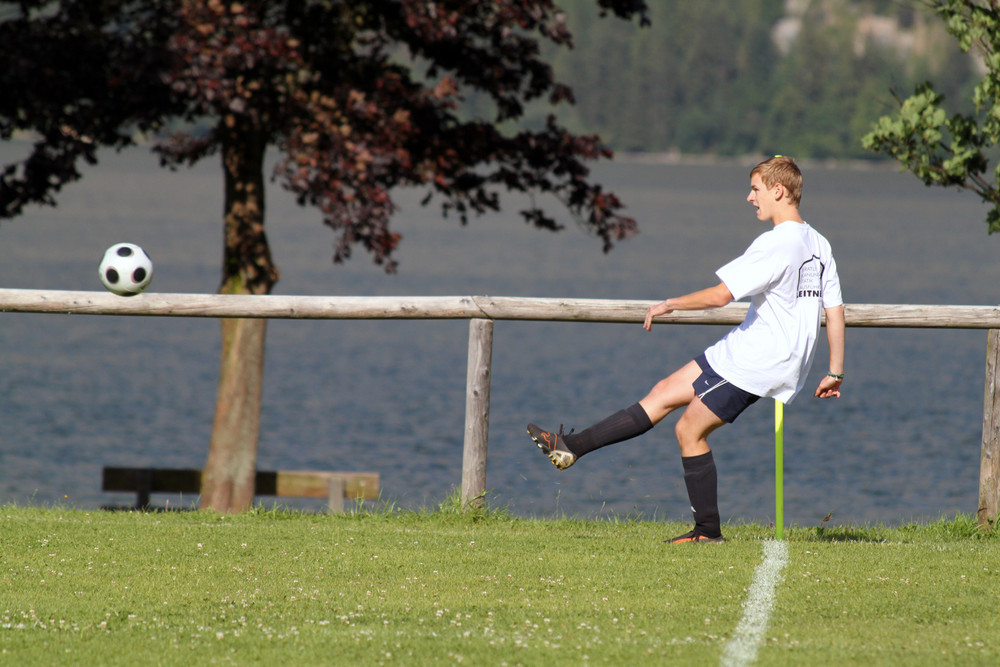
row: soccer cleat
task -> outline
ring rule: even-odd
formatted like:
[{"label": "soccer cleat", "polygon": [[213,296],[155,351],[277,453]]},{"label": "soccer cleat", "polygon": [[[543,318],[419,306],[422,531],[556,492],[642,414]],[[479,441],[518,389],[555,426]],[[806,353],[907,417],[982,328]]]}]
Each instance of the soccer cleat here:
[{"label": "soccer cleat", "polygon": [[710,537],[699,534],[694,530],[691,531],[666,541],[671,544],[690,543],[723,543],[725,540],[721,535],[717,537]]},{"label": "soccer cleat", "polygon": [[569,467],[575,463],[577,456],[569,450],[563,437],[562,425],[558,433],[544,431],[535,424],[528,424],[527,429],[528,434],[537,445],[548,457],[556,468],[561,470]]}]

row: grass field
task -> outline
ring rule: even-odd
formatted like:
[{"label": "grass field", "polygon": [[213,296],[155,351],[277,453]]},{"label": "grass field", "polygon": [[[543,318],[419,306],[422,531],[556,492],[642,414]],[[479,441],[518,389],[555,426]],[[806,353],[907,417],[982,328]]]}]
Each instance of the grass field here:
[{"label": "grass field", "polygon": [[[872,527],[791,528],[783,544],[770,541],[774,530],[752,525],[726,525],[726,544],[666,546],[663,539],[688,529],[684,525],[648,522],[515,519],[500,511],[468,515],[447,507],[435,512],[365,511],[333,516],[260,509],[233,517],[198,512],[136,513],[0,506],[2,553],[0,613],[0,665],[363,664],[577,665],[582,664],[723,664],[798,665],[833,664],[1000,665],[1000,537],[978,533],[970,517],[896,528]],[[733,658],[735,639],[754,607],[748,600],[769,544],[788,551],[769,597],[759,644]]]}]

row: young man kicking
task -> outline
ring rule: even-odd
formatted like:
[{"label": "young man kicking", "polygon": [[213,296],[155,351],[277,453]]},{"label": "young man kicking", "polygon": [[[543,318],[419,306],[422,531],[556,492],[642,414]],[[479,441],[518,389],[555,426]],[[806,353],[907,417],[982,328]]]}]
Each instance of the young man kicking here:
[{"label": "young man kicking", "polygon": [[699,310],[724,306],[734,300],[750,297],[750,304],[745,320],[702,354],[654,386],[644,399],[575,434],[552,433],[529,423],[527,433],[558,469],[566,469],[590,451],[642,435],[676,409],[687,407],[675,426],[695,525],[693,530],[669,542],[723,542],[718,506],[716,465],[707,442],[708,435],[737,416],[761,397],[771,397],[788,404],[802,388],[813,360],[823,314],[825,310],[829,351],[829,368],[813,395],[820,398],[839,397],[844,373],[845,322],[839,278],[829,242],[803,220],[799,212],[802,184],[801,172],[792,159],[778,156],[762,162],[752,169],[748,202],[755,207],[758,220],[772,223],[772,228],[759,236],[743,254],[718,270],[719,285],[649,306],[643,326],[650,331],[655,317],[679,310]]}]

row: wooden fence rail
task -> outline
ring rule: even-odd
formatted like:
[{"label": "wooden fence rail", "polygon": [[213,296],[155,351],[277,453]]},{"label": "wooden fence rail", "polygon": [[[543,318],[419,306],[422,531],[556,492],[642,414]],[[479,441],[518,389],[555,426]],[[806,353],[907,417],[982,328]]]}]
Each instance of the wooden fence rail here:
[{"label": "wooden fence rail", "polygon": [[[149,293],[125,299],[106,292],[0,289],[0,312],[225,318],[309,319],[469,319],[470,325],[465,432],[461,498],[466,503],[480,502],[485,488],[493,320],[513,320],[642,323],[649,301],[474,296],[408,297],[287,296],[271,295],[261,296]],[[1000,363],[1000,306],[847,304],[846,324],[851,327],[899,328],[955,328],[988,330],[978,521],[985,527],[996,521],[1000,507],[1000,384],[997,379]],[[676,312],[656,319],[657,323],[716,325],[733,325],[743,321],[748,305],[736,303],[715,310]]]},{"label": "wooden fence rail", "polygon": [[[641,323],[650,301],[555,298],[469,296],[406,297],[402,296],[315,296],[171,294],[148,293],[128,298],[119,297],[106,292],[0,289],[0,312],[22,312],[71,314],[296,319],[473,319]],[[846,315],[848,326],[856,327],[1000,329],[1000,306],[910,305],[888,304],[849,304]],[[677,312],[658,318],[657,322],[683,324],[738,324],[746,314],[746,303],[734,303],[716,310]]]}]

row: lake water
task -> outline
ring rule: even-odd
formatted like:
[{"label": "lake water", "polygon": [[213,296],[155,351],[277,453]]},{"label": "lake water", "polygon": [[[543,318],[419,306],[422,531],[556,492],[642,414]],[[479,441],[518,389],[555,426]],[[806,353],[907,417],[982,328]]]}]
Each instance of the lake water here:
[{"label": "lake water", "polygon": [[[714,270],[738,254],[764,229],[745,200],[749,169],[744,166],[688,166],[621,162],[595,167],[597,178],[621,196],[643,231],[608,254],[570,220],[559,235],[527,228],[516,213],[519,200],[508,198],[503,213],[474,220],[465,228],[418,203],[423,193],[401,193],[395,226],[404,234],[398,275],[387,276],[360,251],[344,266],[331,265],[332,235],[313,210],[302,209],[278,186],[268,191],[268,229],[282,279],[274,293],[314,295],[505,295],[659,300],[713,284]],[[92,508],[131,502],[131,495],[101,492],[102,465],[201,467],[207,454],[218,371],[219,323],[202,319],[0,314],[0,502]],[[986,332],[849,328],[847,374],[841,400],[819,401],[808,395],[827,367],[823,343],[807,390],[785,410],[785,521],[812,526],[833,510],[833,522],[897,522],[975,512],[977,506]],[[400,507],[435,507],[460,485],[468,324],[464,321],[278,321],[270,323],[259,466],[263,469],[338,469],[381,472],[383,498]],[[526,421],[580,428],[642,397],[651,385],[725,333],[719,326],[658,326],[649,334],[638,325],[517,322],[496,322],[487,484],[490,502],[523,516],[689,518],[672,416],[644,437],[594,453],[568,471],[556,471],[523,433]],[[121,240],[141,244],[156,262],[152,292],[215,292],[220,277],[222,176],[214,160],[175,174],[159,168],[150,153],[109,154],[60,195],[58,208],[37,208],[0,226],[0,287],[101,290],[96,267],[106,247]],[[926,188],[911,176],[893,171],[807,167],[802,213],[833,242],[847,303],[997,304],[1000,238],[985,234],[985,207],[970,193]],[[769,520],[773,515],[773,409],[763,401],[711,438],[720,474],[720,501],[724,519]],[[27,149],[22,144],[0,144],[0,164]]]}]

